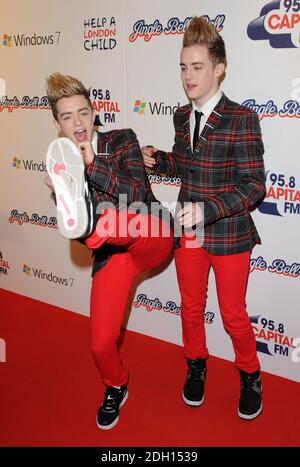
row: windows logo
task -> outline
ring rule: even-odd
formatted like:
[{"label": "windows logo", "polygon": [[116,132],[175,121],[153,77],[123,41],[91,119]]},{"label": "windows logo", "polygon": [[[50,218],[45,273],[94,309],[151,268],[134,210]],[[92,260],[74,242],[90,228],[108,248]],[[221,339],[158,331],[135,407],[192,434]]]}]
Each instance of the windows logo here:
[{"label": "windows logo", "polygon": [[144,115],[145,113],[146,102],[142,102],[141,100],[136,100],[134,105],[133,112],[135,112],[141,115]]},{"label": "windows logo", "polygon": [[7,35],[9,34],[4,34],[3,37],[3,46],[6,47],[11,47],[12,36]]},{"label": "windows logo", "polygon": [[21,169],[21,160],[17,159],[17,157],[13,156],[12,161],[12,167],[17,169]]},{"label": "windows logo", "polygon": [[30,275],[31,273],[31,266],[30,268],[27,264],[23,264],[23,273],[27,274],[25,275]]}]

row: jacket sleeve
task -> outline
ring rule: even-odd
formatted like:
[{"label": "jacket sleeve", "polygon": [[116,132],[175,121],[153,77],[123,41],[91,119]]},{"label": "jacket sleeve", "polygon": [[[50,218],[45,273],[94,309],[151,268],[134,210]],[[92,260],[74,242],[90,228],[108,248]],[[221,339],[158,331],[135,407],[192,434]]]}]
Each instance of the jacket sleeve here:
[{"label": "jacket sleeve", "polygon": [[167,152],[159,150],[155,154],[156,165],[154,167],[155,171],[162,174],[166,174],[167,177],[172,178],[176,176],[180,176],[180,172],[178,166],[176,162],[177,154],[179,153],[178,142],[178,130],[176,129],[178,126],[176,123],[176,118],[177,116],[175,111],[173,120],[175,129],[175,133],[174,144],[171,152]]},{"label": "jacket sleeve", "polygon": [[125,131],[124,141],[113,149],[114,154],[118,153],[118,158],[122,160],[122,173],[119,165],[113,164],[112,160],[108,161],[103,157],[95,155],[94,161],[87,167],[87,172],[91,186],[98,191],[108,194],[114,198],[118,199],[120,195],[126,195],[128,204],[137,201],[144,201],[146,197],[146,174],[140,147],[135,134],[131,129]]},{"label": "jacket sleeve", "polygon": [[237,128],[237,136],[233,150],[236,163],[237,177],[237,183],[235,188],[230,191],[211,196],[204,203],[204,224],[213,223],[222,218],[228,217],[243,211],[250,211],[263,199],[266,193],[265,182],[265,174],[263,158],[264,148],[262,140],[260,126],[257,114],[253,112],[249,112],[241,117],[240,121]]}]

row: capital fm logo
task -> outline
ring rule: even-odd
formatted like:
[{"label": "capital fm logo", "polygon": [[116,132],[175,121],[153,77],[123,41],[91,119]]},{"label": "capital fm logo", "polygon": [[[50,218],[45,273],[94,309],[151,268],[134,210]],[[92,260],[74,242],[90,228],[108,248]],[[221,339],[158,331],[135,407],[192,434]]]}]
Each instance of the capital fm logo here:
[{"label": "capital fm logo", "polygon": [[[183,35],[192,17],[187,17],[183,20],[181,20],[177,17],[171,17],[167,22],[165,26],[161,23],[159,19],[155,19],[152,23],[146,23],[144,19],[140,19],[134,23],[133,28],[133,32],[129,36],[129,42],[133,43],[139,38],[143,39],[146,42],[150,42],[154,37],[165,36]],[[225,20],[225,14],[218,14],[215,18],[211,18],[207,15],[202,16],[208,23],[213,25],[219,33],[223,29]]]},{"label": "capital fm logo", "polygon": [[91,87],[88,91],[89,95],[92,105],[92,107],[96,114],[95,121],[95,126],[103,126],[106,124],[112,124],[116,122],[116,116],[120,111],[119,102],[112,99],[111,92],[109,89],[103,89]]},{"label": "capital fm logo", "polygon": [[266,196],[263,202],[258,207],[258,211],[264,214],[278,216],[282,217],[292,215],[300,215],[300,187],[298,187],[296,178],[295,176],[282,173],[277,173],[270,170],[265,174],[267,189]]},{"label": "capital fm logo", "polygon": [[12,156],[12,158],[11,167],[18,170],[21,170],[22,168],[27,171],[40,172],[46,172],[46,166],[45,162],[37,163],[32,160],[20,159],[19,160],[16,156]]},{"label": "capital fm logo", "polygon": [[84,19],[83,25],[84,29],[83,34],[84,41],[83,42],[84,49],[89,52],[109,51],[114,49],[117,45],[116,35],[117,33],[116,21],[114,17],[94,17]]},{"label": "capital fm logo", "polygon": [[[142,293],[137,295],[136,299],[133,304],[134,309],[143,309],[149,312],[158,311],[172,314],[177,316],[181,316],[181,307],[171,300],[166,302],[165,304],[158,298],[150,298],[145,294]],[[213,324],[215,316],[214,312],[207,311],[204,316],[205,324]]]},{"label": "capital fm logo", "polygon": [[46,46],[50,46],[58,44],[60,40],[60,36],[61,32],[56,30],[54,33],[46,35],[41,35],[35,32],[33,34],[27,35],[23,33],[11,34],[5,33],[3,34],[2,45],[3,47],[10,48],[13,44],[15,47]]},{"label": "capital fm logo", "polygon": [[140,99],[136,99],[132,111],[141,116],[145,115],[147,112],[151,115],[160,116],[173,116],[175,112],[180,106],[179,102],[175,105],[168,105],[163,101],[159,102],[153,101],[155,102],[147,102]]},{"label": "capital fm logo", "polygon": [[8,275],[8,271],[10,267],[9,264],[8,260],[5,258],[2,250],[0,250],[0,274],[3,275],[7,276]]},{"label": "capital fm logo", "polygon": [[25,211],[23,213],[18,211],[17,209],[13,209],[10,213],[8,220],[8,222],[12,224],[15,223],[20,226],[24,224],[29,224],[34,225],[40,227],[45,227],[57,229],[57,221],[56,217],[49,217],[46,215],[40,215],[37,213],[33,213],[32,215],[28,215]]},{"label": "capital fm logo", "polygon": [[283,322],[279,322],[266,318],[261,315],[257,315],[253,316],[250,316],[250,319],[256,340],[256,345],[257,351],[272,356],[289,357],[296,347],[295,344],[295,338],[288,336],[285,330],[285,325]]},{"label": "capital fm logo", "polygon": [[33,278],[47,281],[55,284],[60,285],[67,287],[72,287],[75,279],[71,278],[61,277],[57,275],[52,272],[46,272],[39,268],[38,268],[31,266],[26,265],[28,264],[23,264],[22,269],[23,273],[27,276]]},{"label": "capital fm logo", "polygon": [[251,22],[248,26],[247,33],[249,38],[253,40],[268,40],[271,47],[276,48],[300,48],[300,0],[273,0],[265,5],[261,10],[260,16]]}]

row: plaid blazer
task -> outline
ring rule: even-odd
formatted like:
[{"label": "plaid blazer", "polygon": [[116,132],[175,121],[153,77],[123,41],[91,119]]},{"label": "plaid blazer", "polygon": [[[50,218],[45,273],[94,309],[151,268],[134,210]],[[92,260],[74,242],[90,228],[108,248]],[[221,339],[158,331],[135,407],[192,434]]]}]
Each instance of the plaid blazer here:
[{"label": "plaid blazer", "polygon": [[264,150],[259,122],[257,114],[245,107],[231,101],[223,94],[219,102],[213,110],[200,136],[194,152],[191,148],[190,127],[189,121],[192,108],[191,104],[178,108],[174,115],[175,143],[171,153],[160,151],[156,153],[156,170],[170,177],[181,176],[182,183],[178,198],[179,203],[192,202],[203,202],[204,210],[204,239],[203,248],[212,254],[221,255],[229,255],[251,250],[256,243],[261,243],[260,239],[250,213],[265,196],[265,175],[263,157]]},{"label": "plaid blazer", "polygon": [[[115,205],[117,209],[124,207],[134,202],[143,202],[147,207],[149,213],[152,202],[161,207],[158,216],[166,221],[170,220],[170,215],[167,209],[163,208],[153,194],[146,172],[140,147],[135,134],[131,129],[122,129],[98,134],[97,154],[95,154],[94,161],[88,166],[86,171],[94,202],[109,202]],[[119,247],[107,244],[103,244],[99,249],[94,251],[94,263],[92,275],[105,265],[114,253],[124,251],[124,247]],[[119,203],[119,195],[127,195],[126,203]]]}]

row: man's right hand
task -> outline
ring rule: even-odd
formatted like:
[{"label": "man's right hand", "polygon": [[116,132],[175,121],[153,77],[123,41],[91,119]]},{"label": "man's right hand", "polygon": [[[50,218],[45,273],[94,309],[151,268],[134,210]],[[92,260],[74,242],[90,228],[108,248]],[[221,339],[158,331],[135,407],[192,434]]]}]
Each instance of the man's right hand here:
[{"label": "man's right hand", "polygon": [[146,167],[152,169],[155,164],[156,164],[156,159],[155,161],[154,155],[157,151],[157,148],[155,148],[152,146],[146,146],[142,147],[143,160]]}]

